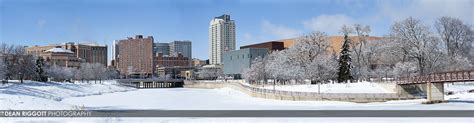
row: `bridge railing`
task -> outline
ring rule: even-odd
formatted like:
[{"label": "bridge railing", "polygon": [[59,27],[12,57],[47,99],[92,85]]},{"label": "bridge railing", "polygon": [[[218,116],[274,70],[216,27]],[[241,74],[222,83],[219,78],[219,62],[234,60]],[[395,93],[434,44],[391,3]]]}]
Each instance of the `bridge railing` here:
[{"label": "bridge railing", "polygon": [[474,81],[474,70],[467,70],[465,71],[454,71],[446,72],[434,73],[426,75],[420,76],[398,77],[398,78],[392,80],[392,82],[395,82],[399,84],[414,84],[418,83],[437,82],[457,82],[470,81]]}]

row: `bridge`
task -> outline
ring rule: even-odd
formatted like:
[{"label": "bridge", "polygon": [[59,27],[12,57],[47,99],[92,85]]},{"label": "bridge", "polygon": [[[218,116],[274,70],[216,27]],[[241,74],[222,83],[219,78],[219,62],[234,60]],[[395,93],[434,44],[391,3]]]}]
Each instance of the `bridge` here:
[{"label": "bridge", "polygon": [[118,82],[122,85],[138,88],[176,88],[183,87],[184,83],[184,81],[182,80],[176,80],[158,79],[118,79],[116,81]]},{"label": "bridge", "polygon": [[444,83],[463,82],[465,82],[474,81],[474,70],[469,70],[465,71],[455,71],[436,73],[428,74],[428,75],[408,77],[403,77],[392,80],[392,81],[396,82],[399,93],[416,93],[420,91],[422,91],[426,92],[426,96],[429,101],[438,100],[444,100]]}]

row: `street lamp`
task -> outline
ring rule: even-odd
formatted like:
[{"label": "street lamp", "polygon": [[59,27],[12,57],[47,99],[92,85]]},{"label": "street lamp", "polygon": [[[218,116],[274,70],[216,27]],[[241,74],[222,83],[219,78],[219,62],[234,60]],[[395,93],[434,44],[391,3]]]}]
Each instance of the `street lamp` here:
[{"label": "street lamp", "polygon": [[20,83],[23,83],[23,79],[22,72],[17,73],[19,74],[20,79]]}]

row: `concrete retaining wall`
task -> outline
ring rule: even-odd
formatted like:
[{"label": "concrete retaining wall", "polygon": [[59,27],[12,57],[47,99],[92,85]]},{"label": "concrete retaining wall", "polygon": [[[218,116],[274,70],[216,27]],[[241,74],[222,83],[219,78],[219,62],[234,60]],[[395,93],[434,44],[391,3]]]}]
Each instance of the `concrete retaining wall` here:
[{"label": "concrete retaining wall", "polygon": [[398,100],[415,99],[418,97],[411,95],[407,94],[389,93],[328,93],[306,92],[283,91],[277,90],[265,89],[248,86],[242,84],[238,82],[205,82],[185,81],[185,87],[190,88],[205,88],[209,89],[216,88],[229,87],[238,90],[247,94],[253,97],[281,100],[304,101],[325,101],[323,100],[332,101],[338,101],[361,102],[380,102],[392,100]]},{"label": "concrete retaining wall", "polygon": [[397,84],[393,83],[383,82],[376,82],[377,85],[385,89],[386,90],[394,92],[397,92]]}]

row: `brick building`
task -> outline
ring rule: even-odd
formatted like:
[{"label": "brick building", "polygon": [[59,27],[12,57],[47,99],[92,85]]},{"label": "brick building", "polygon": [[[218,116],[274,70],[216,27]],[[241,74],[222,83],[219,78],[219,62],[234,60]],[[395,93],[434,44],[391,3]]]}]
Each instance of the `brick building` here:
[{"label": "brick building", "polygon": [[154,73],[153,44],[153,37],[149,35],[146,39],[141,35],[137,35],[135,38],[129,37],[126,39],[118,40],[115,45],[116,54],[115,55],[116,69],[123,75],[139,75],[143,77],[150,77]]},{"label": "brick building", "polygon": [[273,51],[277,50],[279,51],[285,49],[284,44],[283,42],[275,41],[269,41],[271,42],[267,42],[255,44],[243,46],[240,47],[240,49],[251,48],[265,48],[269,50],[269,51]]},{"label": "brick building", "polygon": [[157,68],[161,67],[165,67],[182,66],[191,66],[191,63],[189,58],[187,57],[185,57],[181,54],[176,55],[178,56],[171,56],[163,55],[162,53],[158,53],[156,57],[155,58],[155,64]]},{"label": "brick building", "polygon": [[72,51],[61,48],[53,48],[43,52],[36,56],[42,57],[45,60],[47,64],[52,65],[56,65],[61,67],[78,68],[80,67],[80,64],[85,62],[85,60],[81,58],[77,58]]},{"label": "brick building", "polygon": [[100,63],[104,65],[105,66],[107,66],[107,46],[104,46],[92,44],[79,44],[72,42],[68,42],[70,43],[57,44],[53,44],[46,46],[37,46],[27,47],[26,50],[27,54],[36,55],[34,56],[39,56],[46,51],[55,48],[60,48],[71,51],[74,53],[72,55],[77,58],[79,58],[85,60],[85,62],[90,63]]}]

